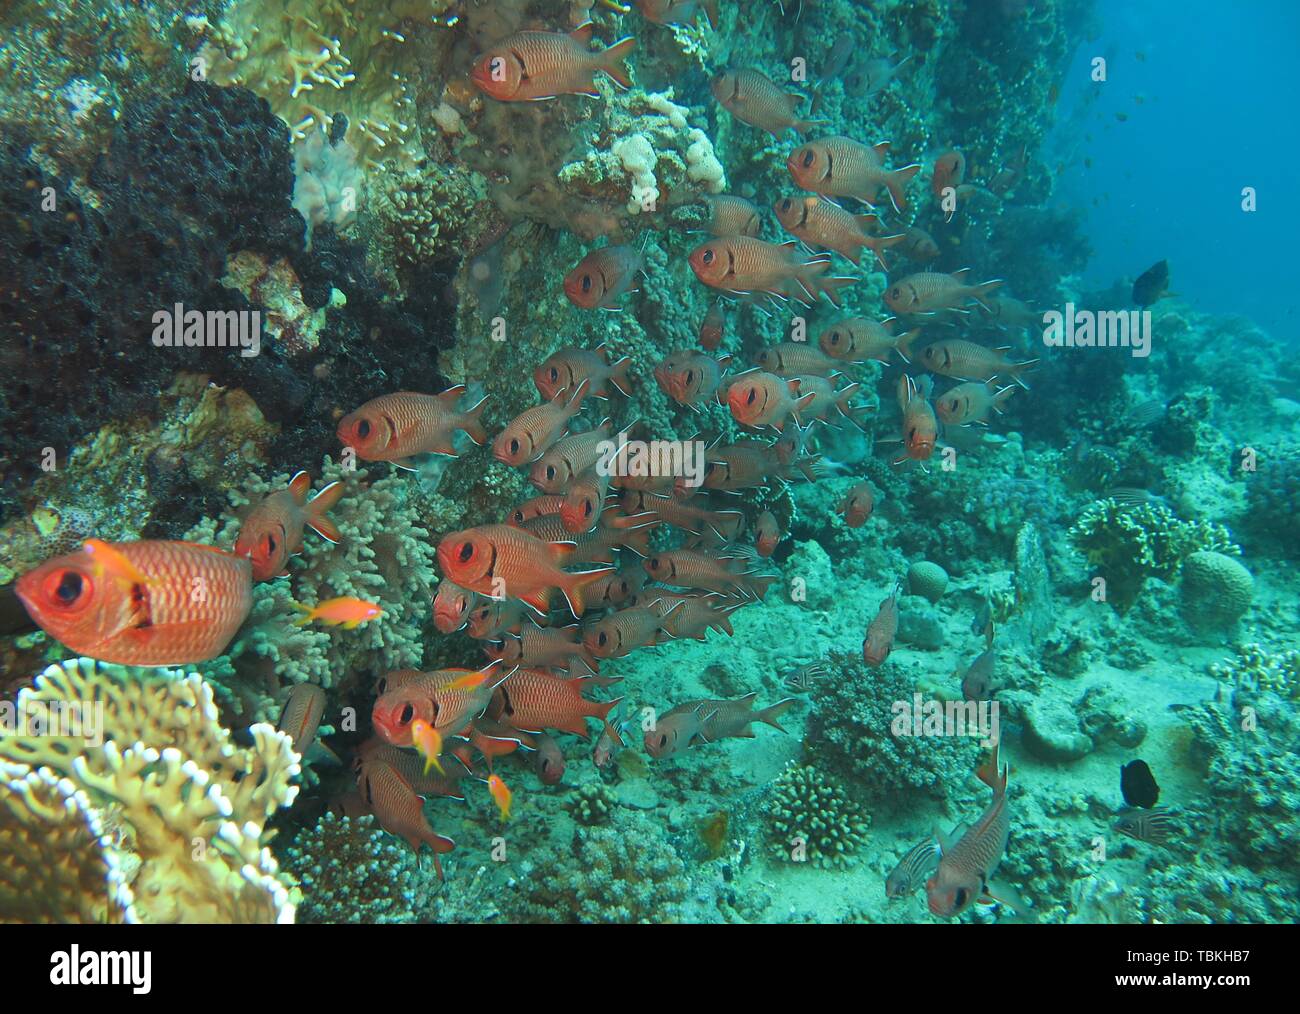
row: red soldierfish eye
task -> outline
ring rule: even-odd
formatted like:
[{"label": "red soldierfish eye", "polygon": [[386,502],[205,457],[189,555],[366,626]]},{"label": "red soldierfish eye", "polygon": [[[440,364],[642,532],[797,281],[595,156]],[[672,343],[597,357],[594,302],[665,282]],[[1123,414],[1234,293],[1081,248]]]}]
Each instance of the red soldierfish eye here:
[{"label": "red soldierfish eye", "polygon": [[66,612],[75,612],[86,607],[93,596],[94,586],[90,576],[72,568],[61,568],[50,573],[44,580],[42,587],[42,594],[51,607]]},{"label": "red soldierfish eye", "polygon": [[467,541],[462,544],[458,553],[458,558],[460,562],[467,563],[474,557],[474,547],[471,542]]}]

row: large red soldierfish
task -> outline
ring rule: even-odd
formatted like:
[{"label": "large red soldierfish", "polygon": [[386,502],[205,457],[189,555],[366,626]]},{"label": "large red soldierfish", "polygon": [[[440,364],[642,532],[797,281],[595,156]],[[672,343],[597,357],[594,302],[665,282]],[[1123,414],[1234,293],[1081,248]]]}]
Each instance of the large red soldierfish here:
[{"label": "large red soldierfish", "polygon": [[408,778],[385,760],[369,759],[362,764],[358,777],[358,789],[365,804],[385,830],[403,839],[417,852],[425,843],[432,849],[439,880],[443,879],[440,855],[454,850],[454,840],[433,831],[424,815],[423,801]]},{"label": "large red soldierfish", "polygon": [[736,293],[766,293],[812,305],[822,293],[836,306],[840,305],[839,288],[857,282],[856,278],[824,275],[830,265],[829,254],[805,257],[799,253],[796,242],[777,244],[745,236],[732,236],[715,239],[698,246],[689,256],[690,265],[700,282],[713,288]]},{"label": "large red soldierfish", "polygon": [[923,383],[919,386],[910,375],[904,374],[900,379],[898,390],[900,407],[903,414],[902,424],[903,456],[892,463],[899,464],[907,460],[925,461],[931,457],[937,442],[938,424],[934,411],[928,400],[931,379],[927,376],[922,378]]},{"label": "large red soldierfish", "polygon": [[583,589],[611,570],[608,566],[581,572],[566,572],[559,567],[576,552],[573,544],[547,543],[524,530],[505,525],[485,525],[448,534],[438,543],[437,556],[441,571],[461,586],[485,595],[499,595],[502,591],[544,613],[549,609],[551,590],[559,587],[575,617],[584,612]]},{"label": "large red soldierfish", "polygon": [[732,415],[738,422],[751,427],[771,426],[782,431],[790,415],[799,423],[799,413],[809,407],[817,397],[815,393],[800,394],[799,380],[780,378],[770,373],[754,371],[740,376],[728,389],[727,396]]},{"label": "large red soldierfish", "polygon": [[606,49],[590,50],[593,25],[587,21],[568,34],[536,31],[519,32],[499,42],[480,57],[470,73],[474,84],[490,97],[503,101],[527,101],[551,98],[561,94],[579,94],[598,97],[594,76],[601,71],[623,88],[631,88],[631,80],[623,62],[636,44],[633,38],[623,38]]},{"label": "large red soldierfish", "polygon": [[631,394],[627,372],[632,358],[626,355],[611,364],[604,344],[592,350],[569,347],[560,348],[533,371],[534,382],[542,398],[549,401],[563,388],[575,389],[584,380],[589,380],[591,397],[607,398],[611,385],[625,395]]},{"label": "large red soldierfish", "polygon": [[409,392],[398,392],[373,399],[347,415],[338,423],[337,436],[341,442],[354,450],[358,458],[368,461],[388,461],[402,468],[414,469],[408,459],[427,452],[456,457],[452,441],[455,430],[464,431],[475,444],[482,445],[487,438],[480,419],[486,397],[467,410],[458,411],[457,402],[467,389],[460,384],[436,396]]},{"label": "large red soldierfish", "polygon": [[105,542],[91,539],[79,551],[48,560],[19,578],[14,589],[35,622],[49,635],[77,653],[106,662],[142,666],[182,665],[207,661],[221,654],[245,619],[252,604],[252,576],[250,560],[211,546],[173,541]]},{"label": "large red soldierfish", "polygon": [[890,142],[882,142],[874,146],[867,146],[842,136],[831,136],[799,146],[787,159],[787,167],[797,185],[806,190],[829,197],[851,197],[870,205],[877,204],[880,188],[887,188],[896,211],[906,211],[907,202],[904,190],[907,183],[921,168],[918,163],[894,170],[885,170],[884,161]]},{"label": "large red soldierfish", "polygon": [[994,391],[988,383],[969,382],[958,385],[946,392],[935,401],[935,407],[938,418],[946,424],[959,426],[973,424],[987,425],[989,411],[1003,412],[1002,405],[1018,389],[1010,384]]},{"label": "large red soldierfish", "polygon": [[[511,672],[500,667],[491,666],[481,671],[461,668],[411,674],[399,681],[389,674],[385,689],[376,700],[372,710],[372,724],[382,739],[396,746],[410,748],[413,744],[412,724],[417,718],[425,721],[446,737],[460,734],[469,723],[483,713],[495,689]],[[481,672],[488,673],[487,678],[480,680],[472,679]]]},{"label": "large red soldierfish", "polygon": [[1011,346],[1004,346],[993,349],[962,339],[945,339],[926,346],[921,355],[921,360],[928,369],[941,375],[968,380],[987,381],[999,376],[1007,376],[1022,387],[1029,388],[1020,374],[1037,364],[1037,359],[1020,362],[1013,362],[1007,358]]},{"label": "large red soldierfish", "polygon": [[570,302],[583,309],[620,309],[620,301],[626,293],[639,291],[633,286],[644,262],[642,254],[633,247],[625,245],[609,245],[589,252],[563,279],[563,289]]},{"label": "large red soldierfish", "polygon": [[795,703],[795,698],[788,698],[758,711],[752,710],[757,694],[752,692],[737,700],[697,700],[678,705],[657,720],[655,727],[644,733],[644,745],[653,758],[662,759],[695,745],[725,738],[754,738],[752,723],[759,720],[783,732],[778,718]]},{"label": "large red soldierfish", "polygon": [[973,285],[967,283],[966,278],[969,269],[964,268],[951,274],[924,272],[912,274],[891,286],[884,295],[884,301],[895,314],[928,314],[947,309],[962,309],[969,298],[989,309],[988,293],[1002,285],[1002,280],[992,280]]},{"label": "large red soldierfish", "polygon": [[869,667],[876,667],[883,664],[891,654],[898,627],[899,615],[897,602],[902,583],[896,585],[890,597],[881,603],[878,612],[869,625],[864,638],[863,651],[864,660]]},{"label": "large red soldierfish", "polygon": [[543,669],[519,669],[496,690],[488,712],[490,716],[505,725],[528,732],[538,732],[549,729],[571,732],[585,739],[591,737],[585,721],[590,717],[606,724],[608,714],[622,698],[607,702],[592,701],[583,697],[581,691],[593,684],[585,677],[563,678]]},{"label": "large red soldierfish", "polygon": [[234,549],[235,555],[248,557],[251,561],[254,581],[263,581],[288,574],[285,569],[288,557],[298,552],[302,545],[304,527],[309,527],[331,543],[341,542],[341,536],[334,522],[324,514],[340,500],[344,491],[344,485],[337,481],[329,484],[308,501],[311,482],[309,474],[300,470],[290,481],[288,488],[270,494],[249,513],[241,525]]},{"label": "large red soldierfish", "polygon": [[507,465],[518,466],[537,459],[567,432],[569,422],[580,410],[583,401],[590,388],[590,379],[584,379],[576,389],[559,391],[550,401],[526,410],[509,423],[493,442],[493,455]]},{"label": "large red soldierfish", "polygon": [[872,230],[879,223],[875,214],[855,215],[833,203],[817,196],[779,198],[774,207],[777,217],[787,231],[812,248],[833,250],[860,266],[863,249],[869,249],[874,255],[882,270],[888,270],[882,250],[905,241],[905,235],[876,236]]},{"label": "large red soldierfish", "polygon": [[797,112],[805,97],[800,93],[786,91],[761,72],[751,67],[722,71],[711,81],[710,86],[714,96],[734,117],[745,123],[770,133],[779,140],[791,129],[801,136],[823,121],[804,120]]}]

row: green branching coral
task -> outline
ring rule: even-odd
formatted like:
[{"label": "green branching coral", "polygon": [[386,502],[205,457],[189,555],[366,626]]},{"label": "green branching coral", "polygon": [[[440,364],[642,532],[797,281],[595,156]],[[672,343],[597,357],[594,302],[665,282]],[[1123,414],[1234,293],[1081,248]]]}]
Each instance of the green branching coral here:
[{"label": "green branching coral", "polygon": [[893,807],[914,803],[919,792],[944,799],[948,786],[961,785],[977,765],[980,751],[975,738],[950,736],[895,736],[891,730],[897,701],[911,709],[915,688],[898,664],[891,661],[878,668],[868,668],[860,658],[843,653],[830,653],[826,676],[815,682],[804,750],[809,759],[827,771],[839,774],[849,786],[862,792],[867,805]]},{"label": "green branching coral", "polygon": [[809,861],[820,867],[849,866],[854,860],[854,854],[864,842],[870,820],[868,815],[850,799],[845,789],[814,767],[791,765],[772,783],[772,795],[766,806],[774,839],[773,852],[786,861]]},{"label": "green branching coral", "polygon": [[1091,503],[1070,531],[1070,539],[1086,556],[1089,566],[1107,581],[1106,598],[1120,613],[1126,612],[1138,598],[1148,578],[1170,579],[1178,573],[1184,560],[1195,551],[1209,551],[1238,556],[1241,550],[1231,540],[1230,533],[1221,525],[1203,521],[1183,521],[1161,503],[1122,504],[1111,497]]},{"label": "green branching coral", "polygon": [[577,823],[587,826],[592,826],[608,822],[616,804],[614,793],[601,782],[593,781],[579,785],[565,805]]},{"label": "green branching coral", "polygon": [[298,921],[310,923],[386,923],[414,921],[421,893],[421,879],[414,854],[380,829],[373,816],[349,817],[326,813],[311,827],[301,830],[283,851],[285,870],[298,880],[304,897],[298,909]]}]

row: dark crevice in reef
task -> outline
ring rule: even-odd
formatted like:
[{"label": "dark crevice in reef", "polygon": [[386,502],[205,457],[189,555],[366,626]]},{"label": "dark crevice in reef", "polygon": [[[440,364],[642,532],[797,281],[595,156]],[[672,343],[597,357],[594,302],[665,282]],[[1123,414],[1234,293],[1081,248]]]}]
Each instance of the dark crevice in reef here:
[{"label": "dark crevice in reef", "polygon": [[[110,420],[152,411],[177,370],[209,373],[216,384],[243,387],[283,432],[272,448],[272,468],[310,467],[335,446],[331,414],[391,389],[437,390],[446,385],[435,369],[436,352],[451,343],[454,308],[446,297],[455,263],[444,264],[415,299],[394,304],[366,267],[362,247],[341,242],[327,229],[317,230],[312,251],[305,250],[305,222],[291,204],[294,179],[288,132],[263,99],[246,90],[190,81],[181,94],[128,108],[108,150],[91,171],[83,200],[62,177],[32,157],[30,139],[14,135],[0,141],[0,372],[8,379],[0,388],[0,521],[20,508],[19,494],[39,473],[41,448],[53,447],[61,460],[71,447]],[[258,357],[242,358],[232,349],[158,349],[151,344],[153,313],[178,303],[200,311],[253,309],[243,295],[220,285],[228,255],[243,250],[289,259],[301,279],[304,299],[313,308],[327,304],[332,286],[346,293],[346,306],[330,308],[318,348],[290,360],[266,340]],[[181,469],[150,469],[151,489],[170,535],[213,509]],[[40,208],[48,187],[54,193],[55,211]]]}]

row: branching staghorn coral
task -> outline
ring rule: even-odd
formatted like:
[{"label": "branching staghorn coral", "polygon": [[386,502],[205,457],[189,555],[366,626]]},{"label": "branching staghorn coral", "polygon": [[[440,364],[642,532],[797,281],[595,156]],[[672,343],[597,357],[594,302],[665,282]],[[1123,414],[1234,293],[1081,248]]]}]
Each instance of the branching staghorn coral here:
[{"label": "branching staghorn coral", "polygon": [[[211,687],[195,674],[114,666],[83,658],[51,666],[17,696],[17,715],[24,716],[102,706],[103,735],[97,744],[87,725],[76,736],[43,734],[25,725],[0,737],[0,774],[7,787],[0,800],[0,912],[38,921],[215,922],[269,922],[294,920],[289,887],[268,847],[267,822],[278,809],[291,805],[299,789],[289,783],[301,771],[289,737],[264,724],[251,727],[252,747],[237,747],[219,722]],[[31,885],[53,879],[33,866],[59,869],[59,890],[32,893]]]}]

